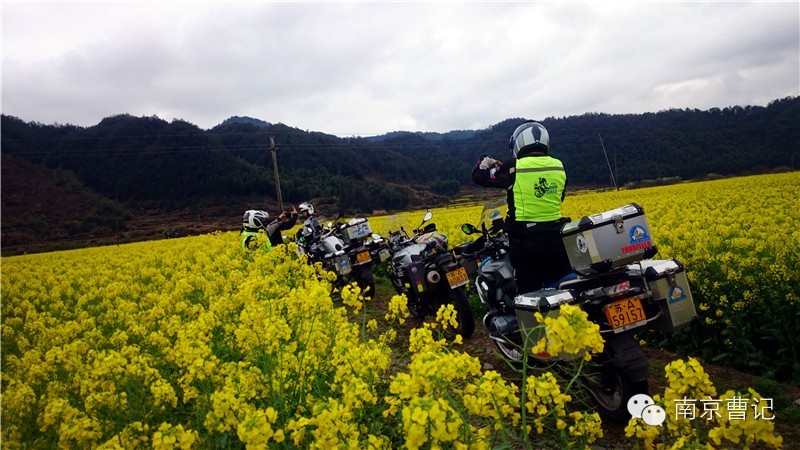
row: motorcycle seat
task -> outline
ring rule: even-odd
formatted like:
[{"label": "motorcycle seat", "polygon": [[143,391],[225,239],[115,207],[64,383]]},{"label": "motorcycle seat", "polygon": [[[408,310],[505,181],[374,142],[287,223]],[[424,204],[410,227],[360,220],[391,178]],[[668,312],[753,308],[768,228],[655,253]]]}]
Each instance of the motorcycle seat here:
[{"label": "motorcycle seat", "polygon": [[576,272],[572,272],[553,282],[545,283],[543,287],[545,288],[554,289],[560,286],[564,283],[569,281],[576,280],[578,276]]}]

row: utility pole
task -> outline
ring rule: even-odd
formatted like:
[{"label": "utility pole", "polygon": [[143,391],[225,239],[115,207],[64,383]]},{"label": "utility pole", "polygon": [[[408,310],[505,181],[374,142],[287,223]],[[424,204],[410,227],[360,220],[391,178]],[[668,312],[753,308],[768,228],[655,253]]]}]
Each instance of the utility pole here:
[{"label": "utility pole", "polygon": [[[612,184],[618,191],[619,189],[616,182],[614,171],[612,171],[611,165],[605,148],[601,136],[598,132],[598,136],[601,143],[601,146],[603,150],[610,174]],[[615,158],[615,166],[616,164],[616,156]]]},{"label": "utility pole", "polygon": [[615,184],[617,192],[619,191],[618,178],[618,171],[617,158],[616,147],[613,148],[614,169],[614,178],[616,182]]},{"label": "utility pole", "polygon": [[270,148],[272,155],[272,159],[274,174],[276,193],[277,198],[279,207],[279,211],[283,212],[283,207],[281,191],[280,187],[279,174],[277,165],[277,161],[276,152],[277,148],[274,141],[274,135],[270,133],[269,137],[270,143]]}]

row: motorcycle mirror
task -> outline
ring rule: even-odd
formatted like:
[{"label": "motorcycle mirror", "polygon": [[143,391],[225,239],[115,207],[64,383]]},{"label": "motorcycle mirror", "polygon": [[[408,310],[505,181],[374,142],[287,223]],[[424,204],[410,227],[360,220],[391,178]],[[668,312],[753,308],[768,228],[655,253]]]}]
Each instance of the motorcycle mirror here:
[{"label": "motorcycle mirror", "polygon": [[428,221],[432,218],[432,213],[431,211],[427,211],[423,218],[423,219],[419,226],[414,230],[416,234],[416,232],[420,231],[423,224]]},{"label": "motorcycle mirror", "polygon": [[475,226],[471,224],[466,223],[461,225],[461,229],[464,234],[470,235],[476,233],[480,232],[479,231]]}]

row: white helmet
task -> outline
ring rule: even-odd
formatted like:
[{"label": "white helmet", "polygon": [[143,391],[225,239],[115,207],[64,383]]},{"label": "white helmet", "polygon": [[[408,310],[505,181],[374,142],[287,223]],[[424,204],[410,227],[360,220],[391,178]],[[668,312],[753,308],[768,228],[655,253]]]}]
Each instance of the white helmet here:
[{"label": "white helmet", "polygon": [[514,157],[518,158],[520,153],[528,151],[540,151],[547,155],[549,148],[549,134],[545,127],[539,123],[532,121],[528,121],[517,127],[511,137],[509,143],[509,147],[512,152]]},{"label": "white helmet", "polygon": [[269,215],[266,211],[260,210],[249,210],[244,213],[243,220],[243,226],[245,229],[254,231],[262,228],[266,229],[267,222]]},{"label": "white helmet", "polygon": [[298,210],[300,213],[306,212],[310,215],[314,215],[314,208],[312,204],[308,202],[304,202],[299,205]]}]

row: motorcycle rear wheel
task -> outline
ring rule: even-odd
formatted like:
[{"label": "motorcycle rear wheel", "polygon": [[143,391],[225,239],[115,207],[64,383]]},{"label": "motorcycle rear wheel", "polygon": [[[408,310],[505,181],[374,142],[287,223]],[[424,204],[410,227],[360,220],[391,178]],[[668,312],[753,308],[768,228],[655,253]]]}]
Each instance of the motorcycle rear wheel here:
[{"label": "motorcycle rear wheel", "polygon": [[454,306],[457,315],[456,319],[458,324],[455,331],[464,338],[470,338],[474,332],[475,326],[475,321],[471,305],[463,287],[455,288],[450,290],[449,298]]},{"label": "motorcycle rear wheel", "polygon": [[359,268],[354,274],[355,280],[362,291],[362,294],[369,297],[374,297],[375,293],[375,286],[374,277],[371,268]]},{"label": "motorcycle rear wheel", "polygon": [[588,369],[585,375],[590,396],[594,402],[601,417],[616,422],[626,423],[631,417],[628,408],[628,401],[636,394],[649,394],[647,375],[647,360],[643,351],[630,335],[623,335],[606,344],[606,349],[594,368]]}]

